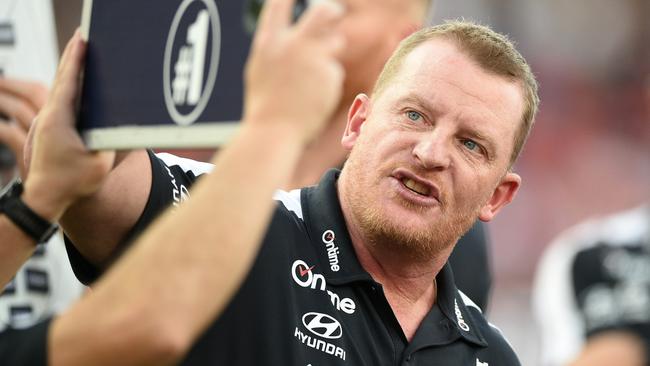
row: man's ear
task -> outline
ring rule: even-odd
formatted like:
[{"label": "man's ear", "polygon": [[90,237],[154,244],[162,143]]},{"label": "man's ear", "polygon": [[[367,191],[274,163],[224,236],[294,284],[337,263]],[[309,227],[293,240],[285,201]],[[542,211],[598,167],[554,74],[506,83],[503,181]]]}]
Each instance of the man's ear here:
[{"label": "man's ear", "polygon": [[340,144],[347,150],[351,150],[361,132],[361,127],[366,120],[370,111],[370,104],[371,102],[368,96],[364,94],[358,94],[354,100],[349,110],[346,127]]},{"label": "man's ear", "polygon": [[481,209],[479,215],[479,220],[486,222],[491,221],[499,211],[513,200],[521,184],[521,177],[515,173],[507,172],[495,189],[492,195],[488,201]]}]

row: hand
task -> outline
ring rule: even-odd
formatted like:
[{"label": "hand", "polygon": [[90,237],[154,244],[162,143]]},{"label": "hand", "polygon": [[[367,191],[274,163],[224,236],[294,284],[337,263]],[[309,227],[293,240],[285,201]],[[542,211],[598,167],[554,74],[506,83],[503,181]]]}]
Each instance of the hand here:
[{"label": "hand", "polygon": [[30,130],[25,150],[25,163],[29,170],[29,175],[25,184],[25,196],[37,197],[39,204],[50,218],[58,218],[67,207],[79,198],[92,194],[97,190],[112,168],[115,156],[113,151],[94,152],[88,150],[75,129],[75,107],[79,90],[79,82],[86,45],[77,31],[66,47],[59,66],[53,88],[47,102],[38,115]]},{"label": "hand", "polygon": [[23,150],[29,128],[35,116],[45,103],[47,99],[48,90],[45,86],[39,83],[30,82],[6,78],[0,78],[0,114],[9,119],[6,121],[0,121],[0,143],[5,145],[14,153],[22,178],[26,179],[26,171],[23,162]]},{"label": "hand", "polygon": [[343,8],[339,3],[332,1],[319,2],[309,8],[295,25],[291,25],[293,0],[268,0],[263,9],[245,72],[245,95],[244,120],[248,122],[263,125],[275,124],[297,130],[299,136],[305,144],[314,138],[323,127],[341,98],[344,70],[336,56],[343,50],[345,40],[339,32],[335,31],[337,23],[343,15]]}]

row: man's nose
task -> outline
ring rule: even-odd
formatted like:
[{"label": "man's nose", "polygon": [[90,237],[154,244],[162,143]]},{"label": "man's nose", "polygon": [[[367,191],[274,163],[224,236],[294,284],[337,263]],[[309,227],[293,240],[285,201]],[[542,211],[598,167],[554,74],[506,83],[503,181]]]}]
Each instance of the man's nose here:
[{"label": "man's nose", "polygon": [[453,148],[451,139],[445,136],[443,132],[439,130],[435,130],[422,135],[414,147],[412,152],[415,159],[419,161],[423,168],[428,169],[439,170],[448,168],[451,162],[451,149]]}]

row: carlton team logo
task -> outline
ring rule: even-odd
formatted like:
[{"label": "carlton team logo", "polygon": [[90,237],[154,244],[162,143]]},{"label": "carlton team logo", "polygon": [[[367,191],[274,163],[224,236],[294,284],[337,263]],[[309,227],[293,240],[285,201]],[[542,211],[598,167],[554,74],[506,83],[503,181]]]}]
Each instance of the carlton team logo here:
[{"label": "carlton team logo", "polygon": [[174,122],[180,125],[189,125],[196,121],[204,110],[211,96],[217,75],[220,54],[221,28],[218,9],[213,0],[184,0],[180,5],[173,19],[167,39],[164,57],[163,76],[164,97],[167,110]]}]

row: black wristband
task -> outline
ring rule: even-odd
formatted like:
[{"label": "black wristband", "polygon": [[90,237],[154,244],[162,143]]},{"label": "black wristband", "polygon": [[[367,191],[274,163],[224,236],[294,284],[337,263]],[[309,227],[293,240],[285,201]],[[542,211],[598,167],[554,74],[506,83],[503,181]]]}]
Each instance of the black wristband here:
[{"label": "black wristband", "polygon": [[0,195],[0,213],[4,213],[9,219],[25,233],[36,241],[36,244],[47,242],[58,229],[58,225],[51,223],[40,216],[32,210],[24,203],[20,197],[23,191],[22,183],[20,179],[15,179],[10,185],[8,189]]}]

